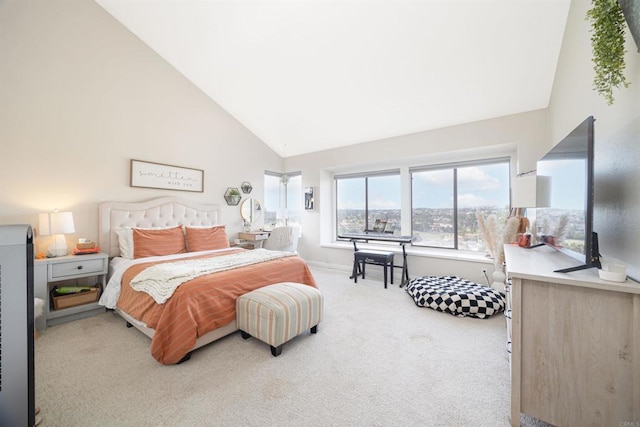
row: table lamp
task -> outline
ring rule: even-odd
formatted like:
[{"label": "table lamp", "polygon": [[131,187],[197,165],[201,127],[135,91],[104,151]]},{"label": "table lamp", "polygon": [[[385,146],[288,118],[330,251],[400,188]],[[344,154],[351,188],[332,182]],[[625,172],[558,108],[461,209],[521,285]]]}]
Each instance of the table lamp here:
[{"label": "table lamp", "polygon": [[66,240],[64,234],[69,234],[75,232],[73,217],[72,212],[59,212],[55,211],[50,213],[39,213],[39,229],[40,235],[51,235],[53,236],[50,244],[48,248],[48,257],[66,256],[68,251]]},{"label": "table lamp", "polygon": [[529,175],[517,176],[513,184],[512,205],[513,208],[538,208],[550,206],[550,177],[546,176],[540,176],[533,174],[527,174]]},{"label": "table lamp", "polygon": [[[526,233],[531,225],[530,220],[527,216],[527,208],[541,208],[550,206],[550,193],[551,177],[547,176],[539,176],[534,171],[517,176],[513,183],[512,208],[510,216],[519,218],[518,233]],[[534,232],[534,242],[537,238]],[[535,221],[535,213],[533,218]]]}]

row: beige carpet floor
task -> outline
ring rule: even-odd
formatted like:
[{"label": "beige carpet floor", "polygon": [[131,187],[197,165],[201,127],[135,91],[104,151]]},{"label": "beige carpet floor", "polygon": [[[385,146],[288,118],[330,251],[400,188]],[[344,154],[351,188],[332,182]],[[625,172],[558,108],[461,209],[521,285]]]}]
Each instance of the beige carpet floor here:
[{"label": "beige carpet floor", "polygon": [[190,360],[180,365],[163,366],[150,356],[150,340],[134,329],[127,329],[122,319],[112,312],[48,328],[36,342],[36,403],[41,408],[42,426],[492,426],[509,426],[509,368],[505,349],[506,329],[503,314],[487,319],[460,318],[416,306],[407,293],[396,284],[384,290],[380,276],[371,275],[355,284],[348,277],[348,272],[311,266],[325,299],[324,319],[316,335],[306,333],[285,344],[281,357],[273,358],[267,345],[255,339],[243,340],[237,332],[194,352]]}]

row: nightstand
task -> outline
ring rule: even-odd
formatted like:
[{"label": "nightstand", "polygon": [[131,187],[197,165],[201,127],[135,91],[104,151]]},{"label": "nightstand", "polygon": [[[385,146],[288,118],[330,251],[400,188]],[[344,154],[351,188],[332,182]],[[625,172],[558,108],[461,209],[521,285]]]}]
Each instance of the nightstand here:
[{"label": "nightstand", "polygon": [[76,255],[69,255],[60,257],[41,259],[36,259],[34,263],[34,294],[45,301],[45,309],[43,315],[36,320],[36,330],[43,330],[47,327],[105,312],[105,308],[96,302],[55,310],[51,300],[51,289],[55,286],[93,286],[100,283],[103,292],[106,285],[106,279],[108,271],[108,254],[104,253]]},{"label": "nightstand", "polygon": [[251,231],[247,232],[241,232],[237,234],[239,239],[248,241],[247,243],[253,246],[253,248],[258,248],[262,247],[262,242],[270,236],[270,232],[266,231]]}]

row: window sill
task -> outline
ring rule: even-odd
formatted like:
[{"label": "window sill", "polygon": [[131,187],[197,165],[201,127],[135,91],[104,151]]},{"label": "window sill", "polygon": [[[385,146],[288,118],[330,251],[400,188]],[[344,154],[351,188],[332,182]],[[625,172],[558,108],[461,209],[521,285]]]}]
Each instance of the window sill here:
[{"label": "window sill", "polygon": [[[433,248],[429,248],[407,245],[405,248],[408,256],[414,256],[443,259],[482,263],[487,264],[493,264],[493,260],[482,253]],[[379,242],[373,243],[365,243],[357,242],[358,248],[364,248],[384,250],[391,250],[397,253],[402,253],[402,250],[398,243],[383,243]],[[322,248],[347,249],[353,252],[353,243],[349,242],[336,241],[331,243],[320,244]]]}]

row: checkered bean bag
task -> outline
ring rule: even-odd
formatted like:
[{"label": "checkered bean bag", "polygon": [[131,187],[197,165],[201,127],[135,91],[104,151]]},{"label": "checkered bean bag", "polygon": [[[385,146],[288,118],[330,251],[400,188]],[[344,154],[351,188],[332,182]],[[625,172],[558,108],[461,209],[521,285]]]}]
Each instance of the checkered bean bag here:
[{"label": "checkered bean bag", "polygon": [[503,311],[505,307],[505,298],[504,294],[489,287],[483,286],[473,282],[453,276],[437,277],[431,276],[413,278],[406,284],[406,291],[414,300],[417,306],[430,308],[461,317],[466,316],[480,318],[484,318]]}]

